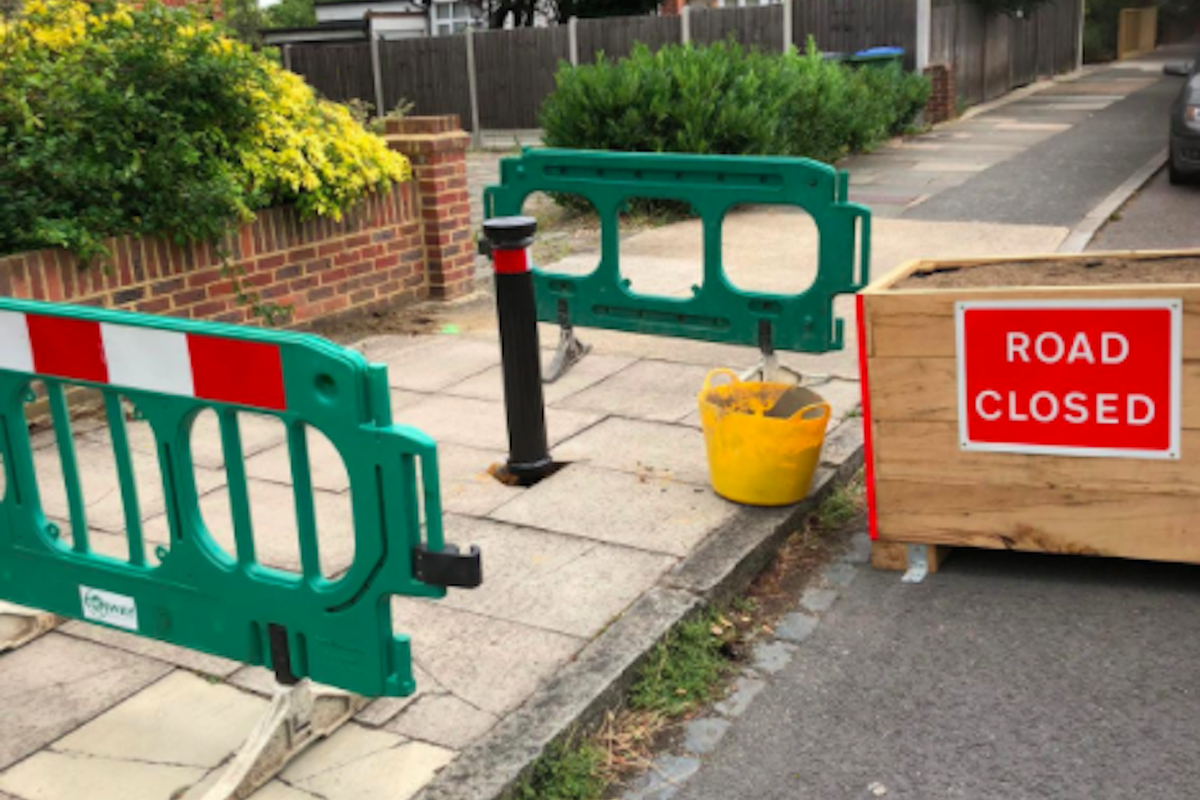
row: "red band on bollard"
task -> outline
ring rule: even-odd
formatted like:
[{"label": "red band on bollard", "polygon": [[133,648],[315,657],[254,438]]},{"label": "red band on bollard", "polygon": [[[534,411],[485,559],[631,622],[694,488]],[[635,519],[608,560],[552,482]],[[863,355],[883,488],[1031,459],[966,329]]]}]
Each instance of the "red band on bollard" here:
[{"label": "red band on bollard", "polygon": [[530,269],[529,248],[524,248],[516,250],[493,250],[493,266],[496,274],[518,274],[527,273]]}]

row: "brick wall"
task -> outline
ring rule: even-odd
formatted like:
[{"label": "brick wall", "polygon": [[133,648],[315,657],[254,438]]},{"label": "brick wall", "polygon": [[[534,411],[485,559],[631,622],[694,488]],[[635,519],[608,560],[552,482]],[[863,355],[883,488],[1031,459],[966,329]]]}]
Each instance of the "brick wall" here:
[{"label": "brick wall", "polygon": [[430,148],[437,157],[414,167],[415,180],[370,197],[346,213],[341,223],[326,219],[301,220],[292,208],[267,209],[218,246],[204,243],[181,247],[159,238],[118,237],[109,241],[110,264],[81,267],[72,255],[57,249],[0,256],[0,296],[111,307],[140,312],[237,323],[259,323],[249,304],[236,298],[235,285],[217,252],[224,251],[244,290],[256,292],[264,302],[290,307],[289,324],[299,324],[436,297],[458,296],[473,290],[473,275],[460,245],[471,241],[465,175],[466,134],[456,130],[457,119],[432,118],[428,125],[446,128],[441,134],[418,134],[412,143],[403,131],[388,140],[398,150]]},{"label": "brick wall", "polygon": [[928,66],[924,71],[925,76],[929,78],[933,87],[925,108],[925,121],[929,124],[935,124],[952,119],[957,115],[957,99],[954,73],[952,65],[941,63]]}]

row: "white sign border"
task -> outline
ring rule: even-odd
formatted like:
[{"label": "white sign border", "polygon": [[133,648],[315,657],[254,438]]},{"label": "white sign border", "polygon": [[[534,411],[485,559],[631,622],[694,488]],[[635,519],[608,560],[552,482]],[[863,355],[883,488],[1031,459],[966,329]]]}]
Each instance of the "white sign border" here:
[{"label": "white sign border", "polygon": [[[986,300],[956,301],[955,309],[959,434],[960,450],[971,452],[990,452],[1081,457],[1096,457],[1165,460],[1181,459],[1182,345],[1182,300],[1166,298],[1138,298],[1103,300]],[[1056,308],[1087,309],[1141,309],[1152,308],[1167,309],[1171,315],[1171,397],[1170,444],[1167,450],[1137,450],[1121,448],[1083,447],[1003,443],[973,442],[969,439],[966,388],[966,347],[964,321],[965,312],[974,309],[1000,310],[1009,309],[1051,309]]]}]

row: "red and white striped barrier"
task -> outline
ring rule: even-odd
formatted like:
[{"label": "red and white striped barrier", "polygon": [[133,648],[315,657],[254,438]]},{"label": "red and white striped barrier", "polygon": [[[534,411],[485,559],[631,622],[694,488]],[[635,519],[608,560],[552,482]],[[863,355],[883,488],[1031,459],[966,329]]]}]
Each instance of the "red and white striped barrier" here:
[{"label": "red and white striped barrier", "polygon": [[121,324],[0,310],[0,369],[280,411],[287,409],[279,345]]}]

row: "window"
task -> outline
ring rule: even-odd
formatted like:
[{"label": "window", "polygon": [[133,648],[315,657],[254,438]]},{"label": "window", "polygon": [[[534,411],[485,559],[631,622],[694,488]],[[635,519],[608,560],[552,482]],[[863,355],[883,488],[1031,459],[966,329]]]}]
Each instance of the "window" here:
[{"label": "window", "polygon": [[434,12],[434,35],[443,36],[461,33],[471,26],[473,19],[470,6],[467,2],[436,0],[433,4]]}]

